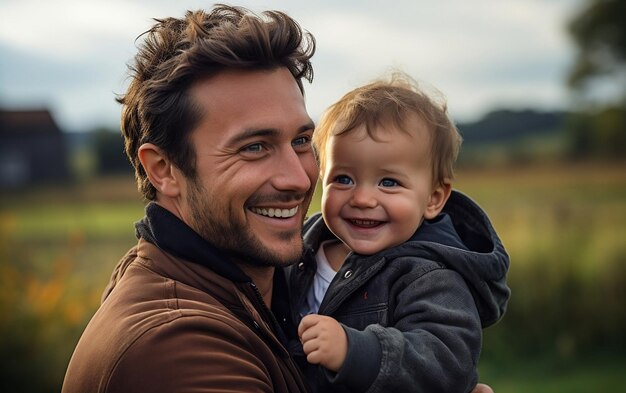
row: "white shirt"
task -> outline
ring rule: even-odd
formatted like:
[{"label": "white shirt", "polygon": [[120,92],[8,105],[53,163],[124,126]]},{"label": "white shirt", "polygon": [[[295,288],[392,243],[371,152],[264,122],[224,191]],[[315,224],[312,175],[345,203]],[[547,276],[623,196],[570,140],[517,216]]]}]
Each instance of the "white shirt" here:
[{"label": "white shirt", "polygon": [[330,240],[321,243],[315,256],[317,267],[316,272],[314,276],[312,285],[308,288],[305,300],[300,310],[300,316],[304,316],[310,314],[317,313],[327,290],[336,273],[330,265],[324,251],[325,246],[330,243],[337,241],[335,240]]}]

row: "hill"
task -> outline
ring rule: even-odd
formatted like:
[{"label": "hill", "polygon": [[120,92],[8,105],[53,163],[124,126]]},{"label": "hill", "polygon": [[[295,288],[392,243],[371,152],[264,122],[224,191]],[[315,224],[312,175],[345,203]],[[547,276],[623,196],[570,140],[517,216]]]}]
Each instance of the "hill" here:
[{"label": "hill", "polygon": [[569,113],[562,111],[540,111],[532,109],[520,110],[501,109],[490,112],[481,119],[475,122],[458,124],[457,126],[464,140],[458,162],[459,166],[485,166],[557,161],[562,158],[567,147],[566,136],[564,130]]},{"label": "hill", "polygon": [[481,119],[475,122],[459,124],[457,126],[464,139],[464,145],[472,145],[484,143],[509,142],[527,138],[530,136],[552,136],[561,132],[568,113],[563,111],[549,112],[544,112],[531,109],[519,110],[500,109],[488,113]]}]

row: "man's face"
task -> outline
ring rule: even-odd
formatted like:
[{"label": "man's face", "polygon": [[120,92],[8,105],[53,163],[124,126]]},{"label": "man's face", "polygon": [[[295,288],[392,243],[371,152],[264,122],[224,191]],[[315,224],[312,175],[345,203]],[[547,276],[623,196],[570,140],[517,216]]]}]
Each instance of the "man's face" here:
[{"label": "man's face", "polygon": [[196,84],[191,90],[192,99],[203,111],[203,118],[192,132],[190,138],[196,153],[196,178],[187,180],[181,206],[183,220],[212,244],[232,254],[242,263],[265,266],[280,266],[296,262],[302,253],[302,224],[313,193],[318,170],[310,142],[315,125],[307,114],[302,95],[293,77],[285,67],[266,71],[226,71]]}]

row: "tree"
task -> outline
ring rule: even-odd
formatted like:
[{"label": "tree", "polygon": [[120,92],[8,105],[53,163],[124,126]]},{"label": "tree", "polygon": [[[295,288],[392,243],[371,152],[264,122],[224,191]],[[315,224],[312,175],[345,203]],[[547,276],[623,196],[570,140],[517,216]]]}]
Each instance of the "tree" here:
[{"label": "tree", "polygon": [[130,164],[124,151],[124,141],[119,130],[112,130],[101,128],[94,131],[94,146],[97,169],[99,174],[110,174],[133,173],[131,164]]},{"label": "tree", "polygon": [[626,24],[624,20],[626,13],[626,0],[590,0],[582,10],[569,24],[569,31],[579,49],[578,54],[569,73],[568,84],[575,91],[584,95],[594,83],[601,79],[617,88],[618,96],[613,98],[613,102],[609,99],[594,106],[585,103],[583,99],[578,102],[582,105],[570,120],[567,130],[571,148],[570,153],[576,158],[593,156],[605,158],[625,159],[626,143]]},{"label": "tree", "polygon": [[621,78],[626,71],[626,24],[624,20],[626,13],[626,0],[590,0],[586,7],[570,22],[569,27],[570,34],[579,48],[579,52],[571,70],[568,81],[570,86],[574,88],[583,88],[585,83],[598,76],[607,75]]}]

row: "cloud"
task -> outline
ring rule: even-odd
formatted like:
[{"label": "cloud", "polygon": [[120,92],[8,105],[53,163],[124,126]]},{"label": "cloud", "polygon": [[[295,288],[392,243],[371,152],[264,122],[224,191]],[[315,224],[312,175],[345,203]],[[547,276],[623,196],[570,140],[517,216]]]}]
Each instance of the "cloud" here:
[{"label": "cloud", "polygon": [[[338,97],[347,89],[370,79],[394,66],[409,72],[415,78],[429,82],[441,90],[451,100],[451,108],[465,118],[478,116],[495,102],[509,101],[521,105],[566,106],[566,92],[563,81],[573,51],[563,28],[577,1],[510,0],[498,1],[471,1],[450,0],[424,6],[424,2],[404,2],[405,7],[379,7],[370,2],[359,8],[326,9],[311,17],[307,26],[317,37],[319,48],[316,61],[318,79],[316,89],[322,90],[322,95]],[[324,99],[312,93],[315,108]],[[329,77],[334,73],[345,74],[344,78]]]},{"label": "cloud", "polygon": [[[284,10],[317,37],[317,51],[314,58],[315,80],[307,89],[307,105],[314,118],[347,91],[396,67],[440,89],[448,99],[452,113],[464,120],[478,117],[498,103],[525,106],[563,107],[567,105],[567,94],[563,79],[574,54],[563,26],[571,15],[582,4],[582,0],[449,0],[438,2],[408,0],[383,3],[371,0],[338,2],[329,0],[310,2],[244,0],[239,3],[256,11],[272,8]],[[175,2],[163,0],[89,0],[30,0],[12,1],[0,0],[0,104],[38,102],[51,102],[64,128],[81,129],[104,122],[116,127],[120,108],[113,102],[114,94],[124,89],[126,64],[136,52],[134,39],[152,25],[152,17],[183,16],[185,10],[207,7],[206,1]]]}]

